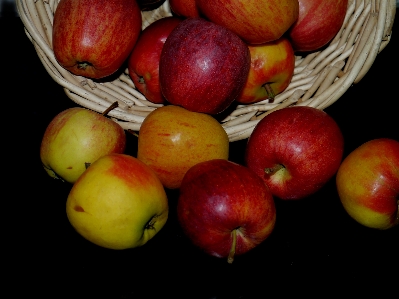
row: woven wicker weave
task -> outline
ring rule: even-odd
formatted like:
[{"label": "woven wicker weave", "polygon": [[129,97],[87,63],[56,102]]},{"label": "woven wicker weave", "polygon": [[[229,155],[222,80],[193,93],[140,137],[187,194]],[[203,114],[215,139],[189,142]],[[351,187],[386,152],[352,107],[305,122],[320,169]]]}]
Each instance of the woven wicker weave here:
[{"label": "woven wicker weave", "polygon": [[[272,111],[292,105],[304,105],[324,109],[340,98],[351,85],[356,83],[365,75],[372,65],[376,57],[385,47],[389,43],[396,11],[396,0],[349,0],[347,12],[343,26],[336,36],[324,50],[301,56],[296,56],[296,65],[291,83],[284,92],[276,96],[272,104],[268,100],[248,105],[239,105],[220,122],[227,132],[230,142],[248,138],[261,118]],[[45,68],[49,74],[57,83],[63,87],[68,97],[79,105],[100,112],[106,110],[113,102],[118,101],[119,106],[107,114],[125,129],[139,131],[142,122],[147,114],[163,105],[150,103],[141,93],[136,90],[127,70],[113,81],[98,83],[86,78],[73,75],[64,69],[57,63],[52,50],[51,43],[53,15],[59,0],[16,0],[17,7],[21,20],[25,26],[25,30]],[[143,18],[143,29],[156,20],[172,15],[168,0],[162,6],[155,10],[142,12]]]}]

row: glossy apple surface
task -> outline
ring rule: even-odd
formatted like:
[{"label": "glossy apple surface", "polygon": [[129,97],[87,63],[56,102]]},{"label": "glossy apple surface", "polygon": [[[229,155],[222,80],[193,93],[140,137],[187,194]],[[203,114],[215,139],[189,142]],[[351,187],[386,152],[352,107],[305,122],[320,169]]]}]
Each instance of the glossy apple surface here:
[{"label": "glossy apple surface", "polygon": [[176,15],[184,17],[189,17],[193,18],[201,16],[200,15],[198,8],[196,4],[196,0],[169,0],[169,4],[171,9]]},{"label": "glossy apple surface", "polygon": [[249,1],[231,0],[218,0],[214,1],[204,0],[196,0],[198,8],[203,15],[211,21],[227,28],[238,35],[245,41],[250,44],[260,44],[279,39],[290,27],[298,19],[299,9],[298,0],[253,0]]},{"label": "glossy apple surface", "polygon": [[44,168],[51,177],[58,178],[71,183],[74,183],[86,169],[88,166],[102,156],[112,153],[123,153],[126,145],[126,138],[125,133],[121,126],[103,115],[91,110],[79,107],[75,107],[64,110],[54,117],[45,130],[40,147],[40,158]]},{"label": "glossy apple surface", "polygon": [[89,241],[99,246],[111,249],[125,249],[138,247],[144,245],[156,235],[164,226],[168,218],[168,201],[164,188],[154,172],[142,162],[132,156],[121,154],[111,154],[102,157],[92,164],[73,186],[67,198],[66,209],[68,220],[77,232]]},{"label": "glossy apple surface", "polygon": [[54,14],[52,42],[55,57],[61,66],[62,66],[73,74],[95,79],[103,78],[112,74],[118,70],[127,59],[135,44],[141,31],[142,22],[141,11],[136,1],[128,0],[61,0],[58,5]]},{"label": "glossy apple surface", "polygon": [[273,195],[284,200],[294,200],[306,197],[316,192],[329,180],[336,174],[342,159],[344,143],[342,132],[333,118],[323,111],[311,107],[299,106],[293,106],[272,112],[259,121],[248,141],[245,152],[245,164],[261,177],[269,187]]},{"label": "glossy apple surface", "polygon": [[274,96],[284,91],[290,83],[294,72],[295,64],[295,56],[291,44],[287,38],[282,37],[280,39],[260,45],[249,45],[251,61],[250,71],[243,89],[236,101],[243,104],[255,103],[269,98],[272,103]]},{"label": "glossy apple surface", "polygon": [[162,50],[159,69],[161,90],[167,101],[174,105],[181,106],[191,111],[212,114],[217,114],[229,107],[241,91],[245,83],[250,67],[250,54],[247,45],[236,35],[223,27],[200,18],[189,18],[182,21],[170,34]]},{"label": "glossy apple surface", "polygon": [[298,20],[293,24],[288,33],[288,35],[295,51],[300,52],[308,52],[320,49],[333,39],[340,29],[344,21],[347,9],[348,0],[298,0],[299,4],[299,13]]},{"label": "glossy apple surface", "polygon": [[343,206],[347,213],[357,222],[367,227],[384,230],[395,226],[399,224],[399,215],[398,211],[399,199],[399,142],[395,140],[386,138],[380,138],[371,140],[361,145],[350,153],[343,161],[337,173],[336,182],[338,193]]},{"label": "glossy apple surface", "polygon": [[128,66],[129,74],[136,88],[150,101],[154,103],[164,103],[165,99],[162,94],[159,83],[159,63],[162,49],[165,42],[170,33],[181,21],[181,19],[176,17],[165,17],[154,22],[144,29],[130,55],[128,61]]},{"label": "glossy apple surface", "polygon": [[190,167],[200,162],[212,159],[228,159],[229,151],[229,140],[225,131],[218,121],[211,116],[203,113],[192,112],[181,107],[171,105],[161,107],[153,111],[146,117],[141,126],[138,139],[138,145],[137,158],[145,163],[153,169],[158,176],[165,187],[171,189],[179,188],[184,175]]},{"label": "glossy apple surface", "polygon": [[230,161],[217,159],[203,162],[195,165],[185,175],[181,186],[177,209],[179,223],[186,234],[193,243],[210,255],[221,258],[227,258],[229,263],[233,263],[234,257],[245,253],[257,246],[270,235],[274,227],[276,219],[276,211],[272,195],[262,179],[245,167]]}]

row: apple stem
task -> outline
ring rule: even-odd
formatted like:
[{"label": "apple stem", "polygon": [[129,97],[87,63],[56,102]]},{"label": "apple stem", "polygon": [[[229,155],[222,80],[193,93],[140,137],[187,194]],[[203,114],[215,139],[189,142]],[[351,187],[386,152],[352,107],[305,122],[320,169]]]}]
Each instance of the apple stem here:
[{"label": "apple stem", "polygon": [[281,164],[278,164],[273,167],[267,168],[264,169],[264,170],[266,174],[271,175],[275,173],[279,170],[285,167]]},{"label": "apple stem", "polygon": [[102,114],[104,116],[106,116],[109,112],[117,107],[119,106],[117,105],[119,105],[117,101],[113,102]]},{"label": "apple stem", "polygon": [[275,94],[271,87],[270,83],[266,83],[263,85],[266,90],[267,96],[268,94],[269,103],[273,103],[274,102]]},{"label": "apple stem", "polygon": [[236,233],[237,229],[234,229],[232,233],[233,239],[233,240],[230,251],[228,257],[227,261],[228,261],[229,265],[230,264],[233,262],[236,248],[236,243],[237,235],[236,237],[237,231]]}]

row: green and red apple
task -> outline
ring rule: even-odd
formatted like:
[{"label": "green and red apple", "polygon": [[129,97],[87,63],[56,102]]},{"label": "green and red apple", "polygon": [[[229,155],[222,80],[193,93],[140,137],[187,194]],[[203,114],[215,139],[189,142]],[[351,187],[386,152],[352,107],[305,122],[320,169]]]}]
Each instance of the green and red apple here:
[{"label": "green and red apple", "polygon": [[227,28],[239,36],[245,41],[250,44],[261,44],[279,39],[291,26],[297,20],[299,13],[299,5],[298,0],[252,0],[248,1],[236,0],[216,0],[212,1],[206,0],[196,0],[199,10],[206,18],[215,23]]},{"label": "green and red apple", "polygon": [[228,159],[229,151],[229,140],[226,132],[218,121],[208,114],[193,112],[179,106],[167,105],[159,108],[150,113],[144,120],[140,128],[138,139],[138,145],[137,158],[145,163],[155,171],[162,183],[166,188],[173,189],[179,188],[184,175],[190,167],[200,162],[212,159]]},{"label": "green and red apple", "polygon": [[128,57],[134,46],[141,32],[142,24],[142,20],[141,11],[136,0],[60,0],[54,14],[52,38],[52,44],[55,57],[59,64],[73,74],[90,78],[97,79],[112,75],[121,67]]},{"label": "green and red apple", "polygon": [[159,82],[159,65],[161,53],[164,44],[171,31],[181,22],[181,19],[176,17],[166,17],[157,20],[144,29],[130,55],[128,61],[128,66],[129,74],[135,86],[150,102],[163,104],[166,100],[162,94]]},{"label": "green and red apple", "polygon": [[199,163],[189,169],[184,177],[181,185],[177,208],[178,220],[184,232],[193,243],[209,255],[221,258],[227,258],[229,263],[233,263],[234,257],[245,253],[262,243],[273,231],[276,220],[276,210],[272,194],[261,178],[246,167],[227,160],[216,159]]},{"label": "green and red apple", "polygon": [[164,189],[156,174],[145,164],[132,156],[121,154],[111,154],[102,157],[92,164],[73,186],[68,196],[66,204],[66,211],[69,222],[79,234],[92,243],[105,248],[120,250],[142,246],[154,237],[164,226],[168,218],[168,200]]},{"label": "green and red apple", "polygon": [[341,203],[348,214],[356,221],[362,225],[367,227],[384,230],[391,228],[399,224],[399,142],[393,139],[385,138],[381,138],[368,141],[361,145],[350,153],[343,161],[338,170],[336,177],[336,184]]},{"label": "green and red apple", "polygon": [[54,117],[45,130],[40,147],[40,158],[44,168],[51,177],[58,178],[68,182],[73,183],[78,179],[88,166],[102,156],[112,153],[121,153],[125,152],[126,140],[125,132],[120,125],[103,115],[94,111],[85,108],[77,107],[64,110]]},{"label": "green and red apple", "polygon": [[261,119],[254,129],[247,143],[245,151],[245,162],[247,166],[261,177],[269,188],[274,196],[284,200],[296,200],[304,198],[314,193],[320,189],[336,174],[342,159],[344,147],[344,140],[341,130],[333,118],[323,111],[315,108],[304,106],[292,106],[272,112]]},{"label": "green and red apple", "polygon": [[251,65],[247,79],[241,94],[237,97],[236,101],[243,104],[249,104],[258,102],[267,99],[271,102],[273,102],[275,96],[284,91],[290,83],[294,73],[295,63],[295,58],[294,51],[291,44],[287,38],[283,37],[280,39],[260,45],[248,45],[250,51],[251,61]]}]

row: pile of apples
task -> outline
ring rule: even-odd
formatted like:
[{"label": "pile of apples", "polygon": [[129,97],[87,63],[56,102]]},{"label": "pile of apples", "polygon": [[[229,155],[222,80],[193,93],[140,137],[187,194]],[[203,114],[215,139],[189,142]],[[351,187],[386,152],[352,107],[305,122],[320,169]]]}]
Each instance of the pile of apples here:
[{"label": "pile of apples", "polygon": [[[398,224],[399,164],[399,142],[391,139],[372,140],[362,145],[342,161],[344,142],[342,133],[336,122],[325,112],[311,107],[295,106],[274,111],[260,120],[247,142],[244,166],[229,161],[229,139],[224,129],[214,116],[227,108],[234,101],[249,103],[271,98],[289,85],[292,75],[295,51],[312,51],[326,45],[339,29],[346,11],[347,1],[275,0],[248,1],[244,7],[237,1],[209,1],[205,0],[169,1],[175,16],[160,19],[141,31],[141,10],[136,0],[61,0],[54,15],[53,44],[55,56],[61,65],[75,74],[95,79],[106,78],[118,70],[124,62],[128,62],[129,73],[137,88],[152,102],[165,104],[148,115],[142,123],[138,137],[137,158],[126,153],[126,132],[106,115],[113,105],[102,114],[80,107],[68,109],[55,116],[44,133],[40,150],[40,157],[44,168],[50,176],[73,184],[66,202],[66,212],[71,225],[86,239],[100,246],[113,249],[126,249],[144,245],[155,236],[167,222],[169,211],[166,189],[179,189],[177,216],[183,230],[192,242],[210,255],[227,259],[230,264],[235,256],[248,252],[266,239],[273,231],[277,213],[274,200],[300,200],[318,191],[335,175],[338,193],[344,208],[353,219],[365,226],[378,229],[388,229]],[[329,29],[322,34],[324,41],[316,37],[322,25]],[[322,20],[311,17],[321,10],[325,11]],[[334,11],[339,17],[328,17]],[[236,16],[234,23],[229,15]]]}]

